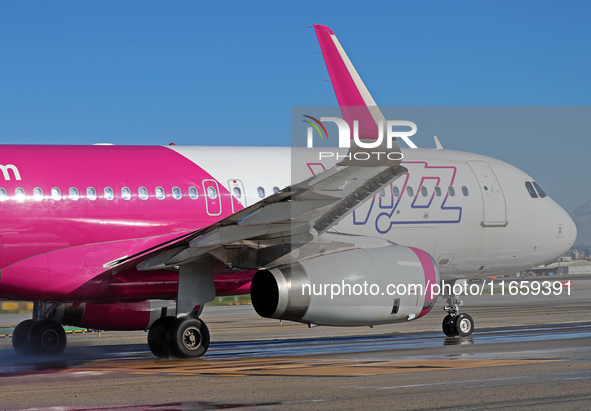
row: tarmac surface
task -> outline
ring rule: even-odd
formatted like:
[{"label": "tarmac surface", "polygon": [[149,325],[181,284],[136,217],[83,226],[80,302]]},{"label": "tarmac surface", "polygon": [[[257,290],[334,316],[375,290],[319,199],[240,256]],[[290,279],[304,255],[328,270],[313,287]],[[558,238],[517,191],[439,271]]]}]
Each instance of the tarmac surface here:
[{"label": "tarmac surface", "polygon": [[[591,280],[575,279],[569,296],[565,292],[558,296],[492,295],[466,296],[463,311],[475,318],[476,330],[471,337],[460,339],[446,338],[441,331],[442,301],[425,317],[408,323],[362,328],[307,327],[300,324],[260,318],[250,306],[207,307],[203,317],[211,332],[211,347],[204,357],[191,360],[158,360],[149,352],[145,332],[113,332],[68,334],[68,346],[62,355],[55,357],[29,357],[18,355],[12,350],[10,338],[0,338],[0,409],[85,410],[204,410],[226,408],[273,409],[501,409],[518,407],[524,409],[591,409]],[[29,317],[25,315],[0,315],[0,324],[13,325]]]}]

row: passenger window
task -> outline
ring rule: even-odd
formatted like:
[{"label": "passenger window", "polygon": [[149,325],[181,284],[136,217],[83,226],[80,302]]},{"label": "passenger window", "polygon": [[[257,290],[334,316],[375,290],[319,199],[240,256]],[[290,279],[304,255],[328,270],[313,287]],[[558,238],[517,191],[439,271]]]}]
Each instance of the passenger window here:
[{"label": "passenger window", "polygon": [[265,191],[263,187],[258,187],[257,191],[260,198],[264,198],[265,196]]},{"label": "passenger window", "polygon": [[25,193],[24,189],[19,187],[15,189],[15,196],[16,200],[21,201],[25,200]]},{"label": "passenger window", "polygon": [[393,194],[395,197],[399,197],[400,196],[400,192],[398,187],[397,186],[393,186]]},{"label": "passenger window", "polygon": [[543,198],[547,196],[547,195],[539,185],[534,180],[533,184],[535,188],[536,189],[538,194],[539,194],[540,198]]},{"label": "passenger window", "polygon": [[273,190],[274,194],[278,193],[280,190],[276,185],[274,188],[273,186]]},{"label": "passenger window", "polygon": [[462,186],[462,192],[464,196],[468,196],[469,192],[468,193],[468,188],[466,186]]},{"label": "passenger window", "polygon": [[196,187],[192,186],[190,187],[189,188],[189,195],[191,199],[197,199],[198,197],[198,192]]},{"label": "passenger window", "polygon": [[138,190],[139,198],[143,200],[147,200],[149,196],[147,188],[146,188],[142,186],[141,188],[140,186]]},{"label": "passenger window", "polygon": [[421,191],[422,196],[426,197],[428,195],[428,191],[426,187],[424,186],[422,186],[420,191]]},{"label": "passenger window", "polygon": [[96,190],[92,187],[88,187],[86,191],[87,195],[87,199],[91,200],[92,201],[96,200],[97,196]]},{"label": "passenger window", "polygon": [[39,201],[43,199],[43,192],[41,188],[37,187],[33,189],[33,196],[35,200]]},{"label": "passenger window", "polygon": [[122,198],[125,200],[130,200],[131,198],[131,192],[129,188],[127,187],[123,187],[121,190]]},{"label": "passenger window", "polygon": [[79,198],[79,193],[77,189],[78,188],[71,187],[69,190],[69,198],[74,201],[77,201]]},{"label": "passenger window", "polygon": [[385,189],[383,189],[379,191],[379,196],[381,197],[385,197],[386,193],[385,194]]},{"label": "passenger window", "polygon": [[173,197],[178,200],[182,198],[182,193],[179,187],[176,186],[172,188]]},{"label": "passenger window", "polygon": [[104,198],[109,201],[114,199],[114,192],[112,188],[108,187],[107,186],[104,190]]},{"label": "passenger window", "polygon": [[529,194],[532,198],[538,198],[538,195],[535,190],[531,182],[527,181],[526,183],[525,181],[525,186]]},{"label": "passenger window", "polygon": [[57,201],[61,200],[61,192],[59,188],[55,187],[54,186],[51,190],[51,196],[53,200]]},{"label": "passenger window", "polygon": [[408,186],[406,190],[408,195],[408,196],[412,197],[414,195],[414,191],[411,186]]},{"label": "passenger window", "polygon": [[0,201],[6,201],[8,198],[6,190],[4,188],[0,188]]},{"label": "passenger window", "polygon": [[241,191],[239,187],[234,187],[233,190],[233,194],[235,198],[240,199],[242,194],[241,195]]},{"label": "passenger window", "polygon": [[207,189],[207,194],[209,198],[213,200],[217,198],[217,193],[214,187],[213,186],[209,186]]},{"label": "passenger window", "polygon": [[435,193],[438,197],[442,195],[441,188],[439,186],[435,186],[434,189]]},{"label": "passenger window", "polygon": [[448,192],[451,197],[455,196],[455,190],[453,186],[449,186],[448,188]]},{"label": "passenger window", "polygon": [[157,199],[162,200],[165,198],[165,193],[163,188],[161,187],[156,187],[155,191]]}]

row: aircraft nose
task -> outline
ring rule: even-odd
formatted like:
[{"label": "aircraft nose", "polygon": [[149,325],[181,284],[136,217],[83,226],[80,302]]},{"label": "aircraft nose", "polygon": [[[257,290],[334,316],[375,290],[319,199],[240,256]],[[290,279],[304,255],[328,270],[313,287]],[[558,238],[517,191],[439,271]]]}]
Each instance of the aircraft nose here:
[{"label": "aircraft nose", "polygon": [[556,238],[561,249],[562,254],[568,251],[574,244],[577,237],[577,227],[575,223],[568,213],[561,207],[557,203],[556,206],[560,208],[556,221]]},{"label": "aircraft nose", "polygon": [[562,214],[558,224],[557,231],[557,236],[562,239],[564,247],[564,252],[568,251],[574,244],[577,237],[577,229],[575,224],[573,220],[567,212],[562,208]]}]

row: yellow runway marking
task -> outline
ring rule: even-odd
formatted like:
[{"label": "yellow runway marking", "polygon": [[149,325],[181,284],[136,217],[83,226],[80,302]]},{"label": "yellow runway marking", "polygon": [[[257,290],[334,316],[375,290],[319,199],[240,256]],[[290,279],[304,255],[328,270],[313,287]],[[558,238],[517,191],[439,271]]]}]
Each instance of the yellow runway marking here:
[{"label": "yellow runway marking", "polygon": [[417,360],[406,360],[402,359],[390,360],[319,360],[315,358],[296,357],[292,358],[212,361],[208,360],[173,360],[127,361],[123,362],[111,361],[97,361],[72,369],[72,371],[95,371],[126,372],[132,374],[163,375],[207,375],[230,376],[266,375],[289,376],[363,376],[397,374],[444,370],[455,370],[488,367],[516,365],[550,362],[556,360],[449,360],[445,359]]}]

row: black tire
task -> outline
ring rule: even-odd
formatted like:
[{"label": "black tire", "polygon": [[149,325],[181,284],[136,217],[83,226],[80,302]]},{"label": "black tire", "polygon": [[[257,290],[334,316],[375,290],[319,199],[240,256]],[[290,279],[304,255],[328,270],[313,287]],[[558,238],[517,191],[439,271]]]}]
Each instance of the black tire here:
[{"label": "black tire", "polygon": [[66,345],[66,335],[64,329],[58,322],[49,319],[45,319],[32,324],[27,336],[28,342],[28,348],[32,354],[43,355],[57,355],[62,353]]},{"label": "black tire", "polygon": [[167,316],[158,319],[153,323],[148,332],[148,344],[150,349],[155,356],[159,358],[170,358],[173,354],[172,347],[169,341],[168,334],[173,332],[176,322],[176,318],[171,316]]},{"label": "black tire", "polygon": [[465,313],[461,313],[455,317],[454,322],[454,329],[457,334],[456,335],[460,337],[466,337],[471,335],[474,330],[474,322],[471,316]]},{"label": "black tire", "polygon": [[193,358],[202,356],[207,350],[209,345],[210,339],[209,331],[204,322],[197,318],[186,316],[178,319],[175,327],[170,337],[170,342],[173,348],[175,355],[180,358]]},{"label": "black tire", "polygon": [[444,319],[442,323],[442,327],[444,334],[448,337],[456,337],[458,336],[454,323],[454,317],[449,314],[444,318]]},{"label": "black tire", "polygon": [[33,320],[25,320],[18,324],[14,330],[12,336],[12,344],[14,349],[18,352],[25,352],[27,348],[28,337],[28,333],[30,329],[33,324]]}]

